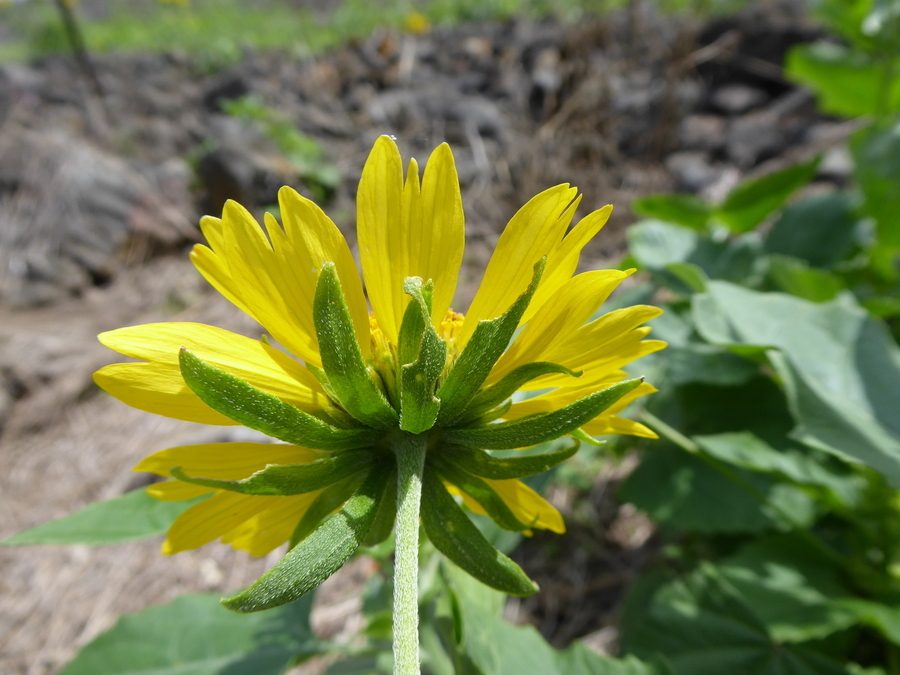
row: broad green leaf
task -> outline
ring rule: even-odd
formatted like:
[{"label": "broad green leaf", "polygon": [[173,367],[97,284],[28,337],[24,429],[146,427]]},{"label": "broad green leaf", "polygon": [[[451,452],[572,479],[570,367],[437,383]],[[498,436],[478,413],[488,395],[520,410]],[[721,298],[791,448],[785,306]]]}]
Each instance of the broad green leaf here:
[{"label": "broad green leaf", "polygon": [[832,300],[846,287],[841,278],[829,272],[808,266],[804,261],[790,257],[772,254],[769,258],[769,278],[779,289],[791,295],[814,302],[823,302]]},{"label": "broad green leaf", "polygon": [[722,282],[711,282],[709,295],[695,297],[694,315],[698,331],[713,343],[769,348],[769,358],[782,379],[791,409],[798,425],[792,434],[797,440],[849,460],[863,463],[883,473],[894,486],[900,485],[900,370],[900,350],[883,325],[869,315],[847,294],[827,303],[813,303],[779,293],[759,293]]},{"label": "broad green leaf", "polygon": [[455,630],[448,641],[460,666],[456,672],[474,675],[520,675],[533,673],[538,675],[665,675],[662,671],[633,657],[617,659],[598,655],[577,642],[563,651],[552,648],[533,626],[516,626],[502,619],[503,597],[475,580],[447,565],[445,571],[448,589],[454,601],[455,619]]},{"label": "broad green leaf", "polygon": [[829,268],[842,260],[851,252],[859,223],[859,197],[846,192],[835,191],[827,194],[814,196],[786,207],[765,238],[765,251],[805,260],[811,267]]},{"label": "broad green leaf", "polygon": [[440,552],[465,571],[486,585],[511,595],[520,596],[531,595],[539,589],[527,576],[518,565],[501,553],[488,542],[447,491],[440,478],[434,470],[426,466],[423,482],[422,507],[422,522],[429,539]]},{"label": "broad green leaf", "polygon": [[68,544],[101,545],[121,543],[164,535],[178,516],[203,498],[180,502],[161,501],[148,495],[145,488],[139,488],[121,496],[89,505],[71,515],[40,525],[15,535],[1,542],[2,545]]},{"label": "broad green leaf", "polygon": [[632,202],[632,209],[637,215],[685,226],[695,230],[702,230],[706,228],[712,210],[707,203],[693,195],[681,193],[651,195],[637,199]]},{"label": "broad green leaf", "polygon": [[825,637],[857,623],[856,614],[835,601],[852,595],[841,581],[841,572],[833,562],[810,546],[808,542],[794,535],[785,534],[768,536],[750,543],[718,565],[719,573],[733,585],[744,601],[766,626],[774,640],[781,642],[801,642]]},{"label": "broad green leaf", "polygon": [[83,648],[76,658],[61,671],[62,675],[280,675],[293,663],[327,651],[327,646],[316,639],[310,630],[309,617],[312,602],[310,598],[287,607],[251,616],[236,615],[222,608],[217,594],[183,595],[165,605],[152,607],[137,614],[120,618],[114,627]]},{"label": "broad green leaf", "polygon": [[173,477],[188,483],[250,495],[288,496],[308,493],[322,489],[369,468],[377,457],[375,452],[367,450],[344,451],[344,452],[306,464],[282,465],[269,465],[246,479],[236,480],[220,480],[189,476],[184,473],[180,467],[172,467],[171,472]]},{"label": "broad green leaf", "polygon": [[760,225],[766,218],[782,206],[791,195],[813,179],[818,169],[819,158],[808,162],[793,165],[759,178],[742,182],[730,193],[722,205],[716,209],[714,217],[728,226],[730,230],[736,233],[745,233]]},{"label": "broad green leaf", "polygon": [[878,602],[857,597],[837,599],[833,603],[838,611],[843,610],[851,613],[857,622],[874,628],[895,645],[900,645],[900,607],[883,604]]},{"label": "broad green leaf", "polygon": [[674,385],[682,385],[696,382],[712,385],[727,386],[744,384],[759,372],[759,366],[754,362],[716,345],[694,342],[690,342],[683,346],[668,347],[664,354],[667,376]]},{"label": "broad green leaf", "polygon": [[[436,382],[443,372],[447,359],[446,344],[439,337],[433,327],[430,318],[430,304],[424,296],[422,280],[418,278],[407,278],[403,289],[413,297],[407,308],[401,329],[404,345],[400,350],[401,365],[400,386],[400,401],[401,405],[400,428],[411,433],[422,433],[433,427],[441,407],[441,400],[435,396]],[[403,353],[411,351],[405,346],[410,343],[414,344],[415,360],[405,361],[410,357]],[[418,331],[409,326],[421,327]],[[427,292],[430,298],[430,285]]]},{"label": "broad green leaf", "polygon": [[245,426],[286,442],[313,449],[334,451],[369,447],[378,443],[384,434],[369,428],[351,429],[338,429],[254,387],[239,379],[200,360],[186,349],[182,348],[179,355],[181,371],[187,385],[210,407]]},{"label": "broad green leaf", "polygon": [[315,328],[324,371],[339,403],[352,416],[364,424],[378,428],[386,428],[396,425],[398,417],[380,389],[365,363],[334,264],[326,263],[320,272],[316,287],[313,309]]},{"label": "broad green leaf", "polygon": [[448,426],[458,421],[469,404],[487,378],[492,368],[508,346],[529,303],[541,279],[547,258],[543,258],[535,265],[532,281],[528,288],[505,313],[495,319],[480,321],[465,347],[455,362],[437,393],[437,397],[441,400],[441,408],[438,418],[438,426]]},{"label": "broad green leaf", "polygon": [[581,374],[560,365],[546,362],[535,362],[518,367],[504,377],[500,381],[478,393],[464,411],[463,422],[479,417],[491,409],[505,401],[523,385],[532,380],[547,374],[566,374],[579,378]]},{"label": "broad green leaf", "polygon": [[[763,274],[761,241],[757,233],[749,233],[740,237],[725,239],[715,239],[707,234],[701,234],[685,227],[655,220],[647,220],[632,226],[626,232],[630,251],[641,268],[651,271],[658,280],[679,293],[690,294],[701,281],[705,287],[706,278],[727,280],[752,285],[758,283]],[[693,269],[683,264],[692,265],[699,269]]]},{"label": "broad green leaf", "polygon": [[723,533],[756,533],[778,528],[784,520],[777,515],[786,511],[797,522],[810,526],[815,516],[814,504],[811,499],[793,487],[781,484],[766,476],[737,469],[733,469],[743,484],[737,484],[699,458],[674,447],[669,446],[655,449],[644,457],[637,469],[629,475],[620,488],[619,497],[644,511],[666,531],[710,534]]},{"label": "broad green leaf", "polygon": [[764,624],[746,604],[734,587],[709,565],[702,565],[694,574],[662,586],[652,598],[643,616],[631,622],[632,628],[623,637],[624,649],[642,659],[664,658],[675,675],[722,675],[726,673],[739,673],[743,675],[847,675],[847,671],[837,663],[810,649],[777,643]]},{"label": "broad green leaf", "polygon": [[514,449],[534,445],[556,439],[571,432],[597,416],[643,382],[642,378],[621,382],[588,396],[558,410],[552,412],[479,427],[443,430],[443,437],[452,444],[465,445],[489,449]]},{"label": "broad green leaf", "polygon": [[492,479],[515,479],[540,474],[550,469],[574,455],[580,446],[577,442],[571,446],[552,452],[533,455],[510,457],[494,457],[481,449],[463,446],[444,446],[438,449],[438,462],[456,465],[474,475]]},{"label": "broad green leaf", "polygon": [[[900,118],[896,116],[857,132],[851,140],[851,148],[856,164],[855,177],[859,183],[865,198],[864,208],[875,221],[879,246],[891,249],[900,248]],[[894,78],[898,96],[898,108],[900,108],[900,78]]]},{"label": "broad green leaf", "polygon": [[692,263],[686,262],[677,262],[666,265],[665,269],[684,284],[689,290],[689,292],[705,292],[708,278],[700,267]]},{"label": "broad green leaf", "polygon": [[432,464],[440,475],[482,506],[489,517],[497,523],[502,528],[510,531],[519,532],[529,529],[532,523],[522,523],[514,515],[507,504],[493,488],[480,478],[471,475],[455,466],[453,462],[436,460]]},{"label": "broad green leaf", "polygon": [[794,46],[787,55],[785,72],[789,78],[810,88],[817,94],[820,108],[826,113],[848,117],[877,114],[900,109],[900,81],[896,77],[886,99],[887,110],[879,111],[881,92],[884,83],[883,66],[861,52],[852,50],[832,42],[819,41],[811,44]]},{"label": "broad green leaf", "polygon": [[384,493],[389,482],[389,469],[376,467],[365,480],[357,493],[348,500],[342,510],[323,523],[310,535],[298,543],[271,569],[247,589],[237,595],[222,602],[225,607],[234,611],[244,613],[271,609],[297,600],[316,588],[343,565],[355,552],[367,535],[374,521],[381,499],[395,497]]},{"label": "broad green leaf", "polygon": [[856,501],[862,486],[860,479],[846,472],[842,475],[826,469],[823,463],[795,448],[777,450],[750,432],[737,432],[703,436],[695,436],[691,439],[709,455],[717,459],[751,471],[766,473],[797,484],[827,489],[838,502],[850,505]]}]

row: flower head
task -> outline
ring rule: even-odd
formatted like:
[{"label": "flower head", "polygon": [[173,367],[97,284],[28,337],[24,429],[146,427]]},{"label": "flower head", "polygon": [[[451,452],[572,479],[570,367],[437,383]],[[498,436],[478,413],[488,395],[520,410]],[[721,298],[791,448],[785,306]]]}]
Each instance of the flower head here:
[{"label": "flower head", "polygon": [[362,281],[350,248],[338,229],[319,207],[287,186],[278,193],[282,223],[267,213],[263,227],[238,203],[227,202],[221,218],[205,217],[200,224],[209,246],[196,245],[190,257],[201,274],[226,298],[261,324],[282,349],[211,326],[192,323],[161,323],[119,329],[100,335],[101,343],[141,362],[109,365],[94,374],[97,385],[130,406],[168,417],[214,425],[242,424],[265,433],[282,443],[216,443],[172,448],[149,456],[135,468],[173,478],[147,490],[161,500],[183,500],[208,495],[174,521],[162,549],[165,554],[196,548],[216,539],[257,555],[311,538],[333,511],[365,514],[346,518],[354,541],[375,541],[388,535],[394,522],[389,500],[381,498],[396,480],[393,448],[408,435],[426,439],[423,526],[438,548],[485,582],[515,593],[500,572],[479,572],[477,537],[461,519],[455,496],[507,529],[565,531],[561,514],[518,478],[544,471],[573,454],[577,445],[547,454],[498,459],[488,451],[531,446],[569,434],[581,439],[612,433],[654,437],[644,425],[616,416],[634,399],[655,390],[641,380],[627,380],[621,367],[666,345],[645,338],[651,329],[641,326],[660,312],[649,306],[628,307],[593,318],[609,295],[632,271],[602,270],[574,275],[582,248],[604,226],[612,207],[593,212],[569,228],[580,199],[576,189],[562,184],[538,194],[517,212],[502,234],[466,315],[451,309],[464,250],[464,216],[454,160],[446,143],[434,150],[421,177],[413,159],[404,178],[400,154],[391,138],[380,137],[367,160],[359,186],[357,228]]}]

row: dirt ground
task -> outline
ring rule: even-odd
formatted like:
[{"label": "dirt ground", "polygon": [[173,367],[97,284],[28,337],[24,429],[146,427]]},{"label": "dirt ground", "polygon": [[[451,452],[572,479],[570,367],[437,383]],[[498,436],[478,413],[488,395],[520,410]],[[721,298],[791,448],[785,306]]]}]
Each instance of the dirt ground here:
[{"label": "dirt ground", "polygon": [[[257,337],[261,329],[209,289],[186,259],[200,213],[216,213],[226,198],[236,198],[257,211],[275,202],[275,191],[284,182],[326,199],[325,207],[353,242],[353,199],[358,174],[373,139],[382,132],[395,135],[403,152],[420,158],[444,139],[454,147],[463,188],[468,246],[456,307],[465,308],[503,224],[531,195],[561,181],[583,189],[582,215],[609,202],[616,205],[615,216],[581,260],[585,269],[602,267],[622,255],[631,199],[641,194],[679,189],[719,198],[742,177],[818,152],[827,153],[820,180],[840,183],[846,176],[842,126],[816,115],[811,97],[779,76],[786,46],[816,36],[792,6],[768,5],[735,18],[701,25],[663,18],[642,9],[566,27],[551,21],[462,26],[415,36],[385,32],[314,59],[299,61],[272,54],[248,54],[242,63],[222,73],[201,73],[182,55],[105,56],[95,60],[104,95],[99,99],[69,58],[53,57],[28,65],[0,65],[0,534],[0,539],[139,486],[145,478],[129,470],[142,457],[166,446],[243,439],[247,431],[204,427],[134,411],[96,390],[89,376],[116,356],[96,343],[97,332],[152,321],[201,321]],[[281,554],[257,560],[217,544],[168,558],[159,555],[158,540],[101,548],[79,546],[0,548],[0,672],[15,675],[53,674],[83,645],[111,626],[117,617],[192,591],[228,592],[250,583]],[[549,498],[567,513],[575,501],[590,514],[552,547],[541,536],[527,543],[522,562],[546,589],[533,599],[509,606],[511,619],[534,622],[558,646],[582,636],[598,651],[615,651],[615,610],[626,586],[654,554],[652,530],[644,518],[616,504],[614,487],[630,467],[628,462],[602,472],[587,495],[553,486]],[[345,178],[327,191],[257,128],[222,113],[225,102],[251,93],[320,144],[327,162]],[[330,580],[320,595],[313,622],[322,635],[346,639],[360,626],[356,592],[369,570],[361,559]]]}]

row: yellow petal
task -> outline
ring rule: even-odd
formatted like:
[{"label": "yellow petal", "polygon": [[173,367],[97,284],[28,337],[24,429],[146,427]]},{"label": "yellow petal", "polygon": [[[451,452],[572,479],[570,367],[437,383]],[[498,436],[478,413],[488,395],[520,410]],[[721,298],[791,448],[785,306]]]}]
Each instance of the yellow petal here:
[{"label": "yellow petal", "polygon": [[93,380],[104,391],[133,408],[170,418],[203,424],[229,426],[238,423],[211,409],[196,396],[185,384],[179,370],[167,364],[142,363],[111,364],[94,373]]},{"label": "yellow petal", "polygon": [[252,215],[236,202],[228,201],[223,210],[223,229],[224,249],[215,252],[226,264],[234,288],[239,292],[242,303],[272,336],[298,357],[317,366],[321,365],[311,310],[315,289],[314,285],[301,285],[293,268],[294,261],[285,259],[283,252],[276,252]]},{"label": "yellow petal", "polygon": [[177,518],[170,528],[167,537],[162,547],[162,553],[168,555],[187,550],[198,548],[224,535],[270,506],[281,497],[258,496],[244,495],[232,492],[219,492],[213,496],[191,507]]},{"label": "yellow petal", "polygon": [[[326,262],[334,263],[363,354],[367,356],[370,349],[368,309],[356,264],[345,239],[335,224],[315,203],[288,187],[283,187],[279,192],[280,211],[284,224],[284,231],[273,225],[275,219],[267,216],[267,226],[277,255],[296,276],[295,294],[299,295],[301,289],[315,289],[319,273]],[[306,303],[304,311],[311,317],[313,294],[308,293],[302,296]]]},{"label": "yellow petal", "polygon": [[432,319],[436,326],[442,321],[453,298],[464,246],[464,218],[457,174],[450,147],[444,144],[435,149],[427,163],[422,184],[420,185],[416,160],[410,160],[405,183],[402,174],[402,162],[396,145],[389,137],[381,137],[376,142],[364,168],[357,199],[360,254],[367,289],[376,319],[389,340],[396,343],[402,316],[409,298],[403,291],[403,280],[411,275],[434,281]]},{"label": "yellow petal", "polygon": [[533,527],[550,530],[560,534],[565,532],[564,520],[558,510],[532,489],[519,480],[498,480],[484,479],[499,495],[504,501],[518,520],[524,524]]},{"label": "yellow petal", "polygon": [[581,427],[589,436],[620,435],[626,435],[654,439],[658,438],[657,434],[641,423],[612,415],[607,416],[601,416]]},{"label": "yellow petal", "polygon": [[[179,348],[186,347],[199,358],[305,411],[321,410],[328,402],[318,381],[307,369],[286,354],[263,343],[216,327],[193,323],[159,323],[123,328],[103,333],[98,338],[102,344],[126,356],[151,362],[146,364],[116,364],[103,368],[94,375],[95,382],[107,392],[134,407],[170,417],[212,424],[233,424],[207,407],[183,382],[178,362]],[[185,406],[185,411],[179,414],[179,406]]]},{"label": "yellow petal", "polygon": [[576,189],[564,184],[549,189],[532,198],[513,217],[501,235],[487,267],[481,284],[466,315],[465,323],[457,340],[460,350],[465,345],[480,320],[496,318],[508,309],[519,295],[525,291],[533,277],[533,267],[542,257],[547,256],[560,242],[574,214],[574,209],[569,208],[577,193]]},{"label": "yellow petal", "polygon": [[432,153],[426,165],[422,184],[421,201],[422,207],[421,222],[417,227],[412,222],[409,264],[410,273],[406,276],[416,276],[434,281],[432,320],[435,326],[439,326],[451,304],[455,293],[458,275],[463,256],[465,240],[465,221],[458,177],[453,156],[448,144],[442,143]]},{"label": "yellow petal", "polygon": [[222,537],[222,543],[227,544],[238,550],[243,550],[255,556],[264,556],[290,539],[298,523],[314,500],[321,494],[322,490],[295,496],[281,497],[271,506]]},{"label": "yellow petal", "polygon": [[[558,245],[549,253],[546,268],[541,282],[522,318],[522,323],[528,322],[535,314],[556,292],[565,283],[571,278],[577,267],[582,249],[600,230],[606,224],[613,209],[610,204],[601,209],[593,212],[579,221]],[[576,210],[578,201],[571,207]]]},{"label": "yellow petal", "polygon": [[368,297],[378,324],[389,340],[396,344],[399,328],[406,302],[402,286],[408,252],[403,249],[402,205],[403,199],[403,182],[402,161],[395,143],[386,136],[381,136],[377,140],[364,166],[357,194],[357,223],[360,258]]},{"label": "yellow petal", "polygon": [[582,274],[570,279],[561,286],[551,300],[541,307],[493,368],[486,382],[490,385],[521,365],[538,361],[549,361],[570,367],[567,363],[552,360],[549,356],[557,345],[563,343],[592,316],[616,287],[630,273],[613,270],[601,270]]},{"label": "yellow petal", "polygon": [[245,478],[271,464],[281,465],[310,463],[324,457],[324,453],[288,444],[239,442],[229,442],[180,446],[167,449],[153,454],[145,458],[134,467],[134,471],[150,472],[162,476],[171,476],[170,469],[178,465],[189,476],[228,480],[235,480]]},{"label": "yellow petal", "polygon": [[149,495],[157,499],[164,501],[183,501],[192,499],[216,491],[213,489],[202,486],[189,484],[176,480],[172,480],[150,485],[146,490]]}]

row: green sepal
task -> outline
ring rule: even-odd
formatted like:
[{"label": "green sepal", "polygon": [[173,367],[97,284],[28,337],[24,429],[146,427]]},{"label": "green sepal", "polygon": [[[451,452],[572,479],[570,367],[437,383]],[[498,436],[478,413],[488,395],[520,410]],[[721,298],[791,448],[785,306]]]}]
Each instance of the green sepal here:
[{"label": "green sepal", "polygon": [[316,450],[336,451],[376,446],[383,436],[382,432],[367,428],[339,429],[223,371],[200,360],[184,347],[179,352],[179,362],[182,375],[189,388],[212,409],[247,427],[288,443]]},{"label": "green sepal", "polygon": [[434,469],[426,465],[423,479],[422,520],[425,531],[431,541],[441,553],[466,572],[488,586],[514,596],[528,596],[536,592],[539,588],[522,570],[518,565],[491,545],[448,492]]},{"label": "green sepal", "polygon": [[513,449],[535,445],[555,439],[570,433],[595,417],[611,406],[623,396],[633,390],[643,382],[642,378],[621,382],[579,400],[563,408],[549,413],[537,414],[507,422],[492,424],[480,427],[442,430],[445,440],[455,444],[491,449]]},{"label": "green sepal", "polygon": [[289,550],[312,534],[323,521],[339,509],[356,493],[366,475],[356,474],[334,484],[326,489],[310,504],[297,524],[289,542]]},{"label": "green sepal", "polygon": [[440,475],[478,503],[484,509],[488,516],[502,528],[510,531],[519,532],[529,529],[534,523],[522,523],[513,513],[501,496],[488,484],[483,480],[466,472],[455,466],[450,462],[437,461],[433,465]]},{"label": "green sepal", "polygon": [[468,406],[488,376],[494,365],[507,348],[539,284],[546,262],[545,256],[535,264],[532,281],[526,290],[503,315],[491,320],[483,320],[479,322],[467,344],[457,359],[437,393],[442,402],[437,421],[438,426],[449,426],[459,421]]},{"label": "green sepal", "polygon": [[259,611],[283,605],[296,600],[313,590],[342,566],[354,553],[365,538],[373,523],[381,500],[385,497],[385,486],[390,468],[376,466],[364,481],[358,491],[349,499],[341,510],[295,546],[268,572],[247,589],[233,597],[222,601],[223,605],[230,610],[245,613]]},{"label": "green sepal", "polygon": [[220,490],[225,490],[250,495],[289,496],[313,492],[330,486],[369,467],[375,461],[375,453],[367,450],[345,451],[331,457],[304,464],[280,465],[269,465],[247,478],[239,480],[220,480],[189,476],[182,471],[180,467],[172,467],[171,472],[172,476],[184,482]]},{"label": "green sepal", "polygon": [[581,376],[583,371],[577,372],[558,364],[547,362],[534,362],[516,368],[497,382],[477,394],[466,408],[461,418],[462,422],[480,417],[485,413],[502,403],[526,383],[536,378],[549,374],[566,374],[577,378]]},{"label": "green sepal", "polygon": [[500,405],[485,412],[477,418],[467,419],[459,423],[461,426],[472,427],[480,426],[488,424],[504,416],[513,405],[512,399],[507,399]]},{"label": "green sepal", "polygon": [[421,433],[433,427],[441,407],[441,400],[434,395],[437,380],[443,372],[446,362],[446,345],[439,337],[431,324],[429,303],[424,293],[430,294],[430,283],[425,286],[420,278],[410,277],[404,281],[404,290],[413,297],[406,310],[401,327],[398,350],[401,365],[400,388],[401,415],[399,428],[411,433]]},{"label": "green sepal", "polygon": [[385,429],[396,425],[398,417],[367,367],[358,342],[353,322],[341,288],[335,265],[329,262],[324,264],[318,278],[313,306],[313,316],[322,363],[333,393],[337,401],[351,416],[370,427]]},{"label": "green sepal", "polygon": [[497,458],[478,448],[462,446],[444,446],[435,453],[436,460],[442,465],[451,463],[476,476],[497,480],[517,479],[542,473],[575,455],[581,445],[577,442],[571,446],[554,452],[526,456]]},{"label": "green sepal", "polygon": [[392,469],[384,489],[384,497],[381,501],[373,523],[368,533],[361,545],[368,547],[376,546],[386,540],[393,530],[396,519],[397,507],[397,471]]}]

